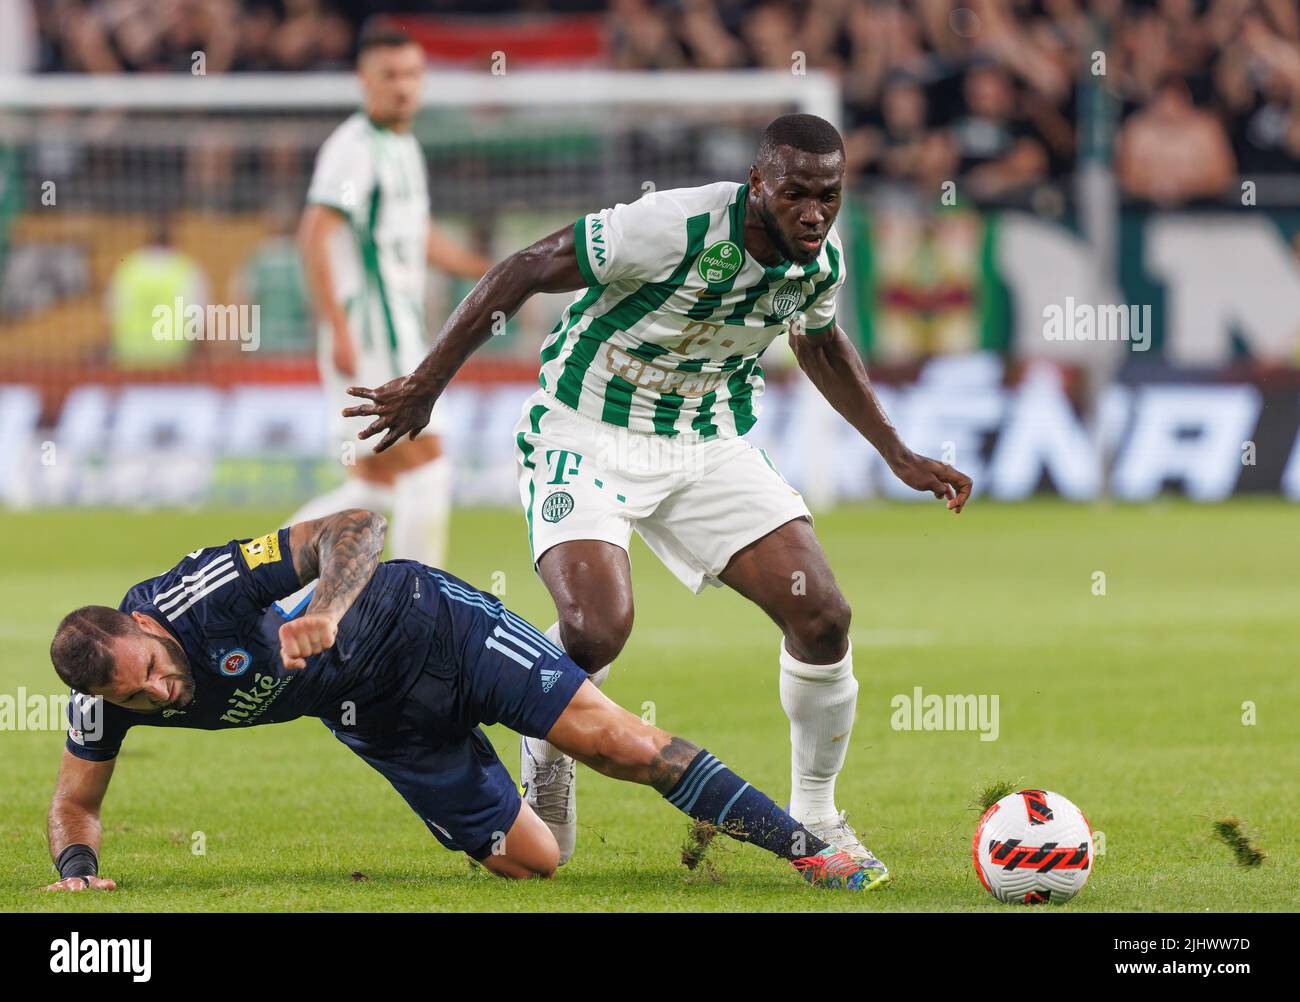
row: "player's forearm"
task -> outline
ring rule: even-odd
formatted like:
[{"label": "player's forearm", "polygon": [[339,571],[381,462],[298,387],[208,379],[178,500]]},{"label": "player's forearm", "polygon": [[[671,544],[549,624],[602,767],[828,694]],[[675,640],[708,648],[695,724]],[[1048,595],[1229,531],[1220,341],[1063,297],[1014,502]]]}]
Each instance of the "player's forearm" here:
[{"label": "player's forearm", "polygon": [[319,520],[311,545],[304,547],[302,554],[295,549],[295,564],[302,580],[319,579],[316,588],[306,610],[306,615],[325,615],[338,622],[350,607],[372,576],[380,560],[384,545],[387,523],[380,513],[353,508]]},{"label": "player's forearm", "polygon": [[512,255],[490,268],[455,310],[434,340],[429,354],[406,382],[414,392],[436,398],[469,356],[491,336],[504,329],[505,322],[514,315],[528,298],[539,292],[571,292],[586,286],[576,254],[572,227],[564,227]]},{"label": "player's forearm", "polygon": [[910,452],[885,414],[872,387],[860,355],[841,329],[835,327],[831,333],[822,337],[795,336],[791,340],[796,358],[801,368],[833,408],[861,434],[891,465],[909,456]]},{"label": "player's forearm", "polygon": [[512,256],[492,267],[455,309],[433,341],[429,353],[410,378],[419,391],[437,397],[466,360],[511,318],[529,297],[538,291],[538,274],[524,251]]},{"label": "player's forearm", "polygon": [[87,845],[98,855],[101,841],[102,827],[99,811],[56,796],[52,802],[47,820],[47,835],[51,859],[57,862],[60,855],[68,846],[78,844]]}]

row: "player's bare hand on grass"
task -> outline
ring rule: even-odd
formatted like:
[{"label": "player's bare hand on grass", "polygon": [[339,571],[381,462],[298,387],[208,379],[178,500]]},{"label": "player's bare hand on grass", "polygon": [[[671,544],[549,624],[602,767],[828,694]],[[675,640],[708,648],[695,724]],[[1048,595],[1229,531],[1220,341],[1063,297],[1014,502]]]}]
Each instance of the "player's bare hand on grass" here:
[{"label": "player's bare hand on grass", "polygon": [[280,628],[281,657],[285,668],[293,670],[305,668],[307,658],[328,649],[335,643],[337,632],[337,622],[330,616],[308,613],[297,619],[284,623]]},{"label": "player's bare hand on grass", "polygon": [[347,417],[375,417],[375,421],[357,436],[364,440],[385,431],[385,436],[375,448],[375,452],[383,452],[407,434],[413,439],[429,422],[435,398],[417,388],[408,377],[399,377],[377,388],[353,387],[348,388],[349,395],[372,402],[345,408],[341,413]]},{"label": "player's bare hand on grass", "polygon": [[937,499],[946,499],[948,508],[955,513],[960,513],[969,499],[972,488],[971,478],[945,463],[910,452],[906,457],[890,463],[893,472],[901,481],[915,490],[932,492]]},{"label": "player's bare hand on grass", "polygon": [[94,876],[81,877],[75,876],[63,879],[45,886],[42,890],[49,892],[56,891],[62,891],[77,892],[87,890],[99,890],[112,891],[116,889],[116,883],[111,879]]}]

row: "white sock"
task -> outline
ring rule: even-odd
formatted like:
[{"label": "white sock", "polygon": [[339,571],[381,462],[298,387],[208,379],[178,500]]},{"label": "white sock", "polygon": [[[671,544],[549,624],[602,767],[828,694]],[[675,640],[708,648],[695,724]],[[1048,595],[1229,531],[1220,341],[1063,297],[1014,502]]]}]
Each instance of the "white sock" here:
[{"label": "white sock", "polygon": [[835,780],[845,761],[855,714],[858,684],[853,675],[851,643],[841,662],[827,665],[808,664],[797,660],[788,653],[782,640],[780,651],[780,696],[782,706],[791,722],[792,768],[792,787],[789,815],[804,824],[838,816],[834,801]]},{"label": "white sock", "polygon": [[350,508],[358,508],[387,513],[392,510],[394,500],[392,488],[350,475],[344,482],[334,489],[310,500],[294,513],[285,524],[289,525],[318,518]]},{"label": "white sock", "polygon": [[393,557],[414,560],[436,567],[445,566],[452,487],[452,467],[449,457],[442,456],[400,475],[397,479],[389,539]]},{"label": "white sock", "polygon": [[[545,765],[564,757],[564,753],[544,739],[523,737],[523,739],[530,754],[539,765]],[[599,688],[608,677],[610,669],[608,665],[588,675],[589,680]],[[553,624],[545,631],[545,635],[558,646],[563,647],[560,637],[560,628],[558,622]]]}]

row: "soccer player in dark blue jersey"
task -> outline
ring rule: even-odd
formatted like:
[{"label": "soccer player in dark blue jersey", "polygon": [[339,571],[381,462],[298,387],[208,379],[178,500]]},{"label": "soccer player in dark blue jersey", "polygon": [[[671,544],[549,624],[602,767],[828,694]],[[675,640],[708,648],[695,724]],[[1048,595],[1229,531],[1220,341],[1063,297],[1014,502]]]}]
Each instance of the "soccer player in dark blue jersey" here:
[{"label": "soccer player in dark blue jersey", "polygon": [[[380,561],[386,527],[382,515],[351,509],[249,540],[193,551],[169,572],[131,587],[118,609],[90,605],[71,612],[59,625],[50,650],[56,672],[73,689],[66,746],[49,815],[49,846],[60,876],[50,890],[114,889],[114,882],[98,875],[101,806],[124,735],[134,725],[232,730],[308,716],[320,717],[337,737],[387,778],[445,847],[467,853],[496,874],[509,877],[552,876],[559,858],[555,837],[523,799],[479,726],[500,722],[523,734],[545,739],[605,775],[650,786],[685,813],[788,860],[812,883],[829,888],[872,890],[888,878],[814,835],[703,749],[652,726],[607,699],[563,651],[491,596],[442,571],[409,560]],[[292,609],[279,602],[314,580],[316,586]]]}]

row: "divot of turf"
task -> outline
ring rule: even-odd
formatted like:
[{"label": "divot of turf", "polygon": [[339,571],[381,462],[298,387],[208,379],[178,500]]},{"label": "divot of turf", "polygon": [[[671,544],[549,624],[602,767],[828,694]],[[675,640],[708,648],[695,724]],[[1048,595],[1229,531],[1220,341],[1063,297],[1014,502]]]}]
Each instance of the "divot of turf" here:
[{"label": "divot of turf", "polygon": [[686,837],[681,850],[681,861],[688,871],[693,871],[705,861],[708,850],[718,832],[717,827],[704,820],[693,820],[688,824]]},{"label": "divot of turf", "polygon": [[[738,841],[746,841],[746,831],[738,822],[728,821],[720,828],[707,821],[697,819],[688,824],[687,833],[681,851],[681,861],[688,871],[686,880],[688,884],[720,882],[723,878],[714,861],[718,853],[725,850],[726,843],[720,843],[715,848],[713,844],[719,831]],[[712,849],[712,857],[708,856]]]},{"label": "divot of turf", "polygon": [[1251,868],[1260,866],[1268,856],[1253,842],[1240,819],[1234,816],[1217,820],[1213,826],[1215,835],[1231,849],[1238,864],[1244,867]]}]

